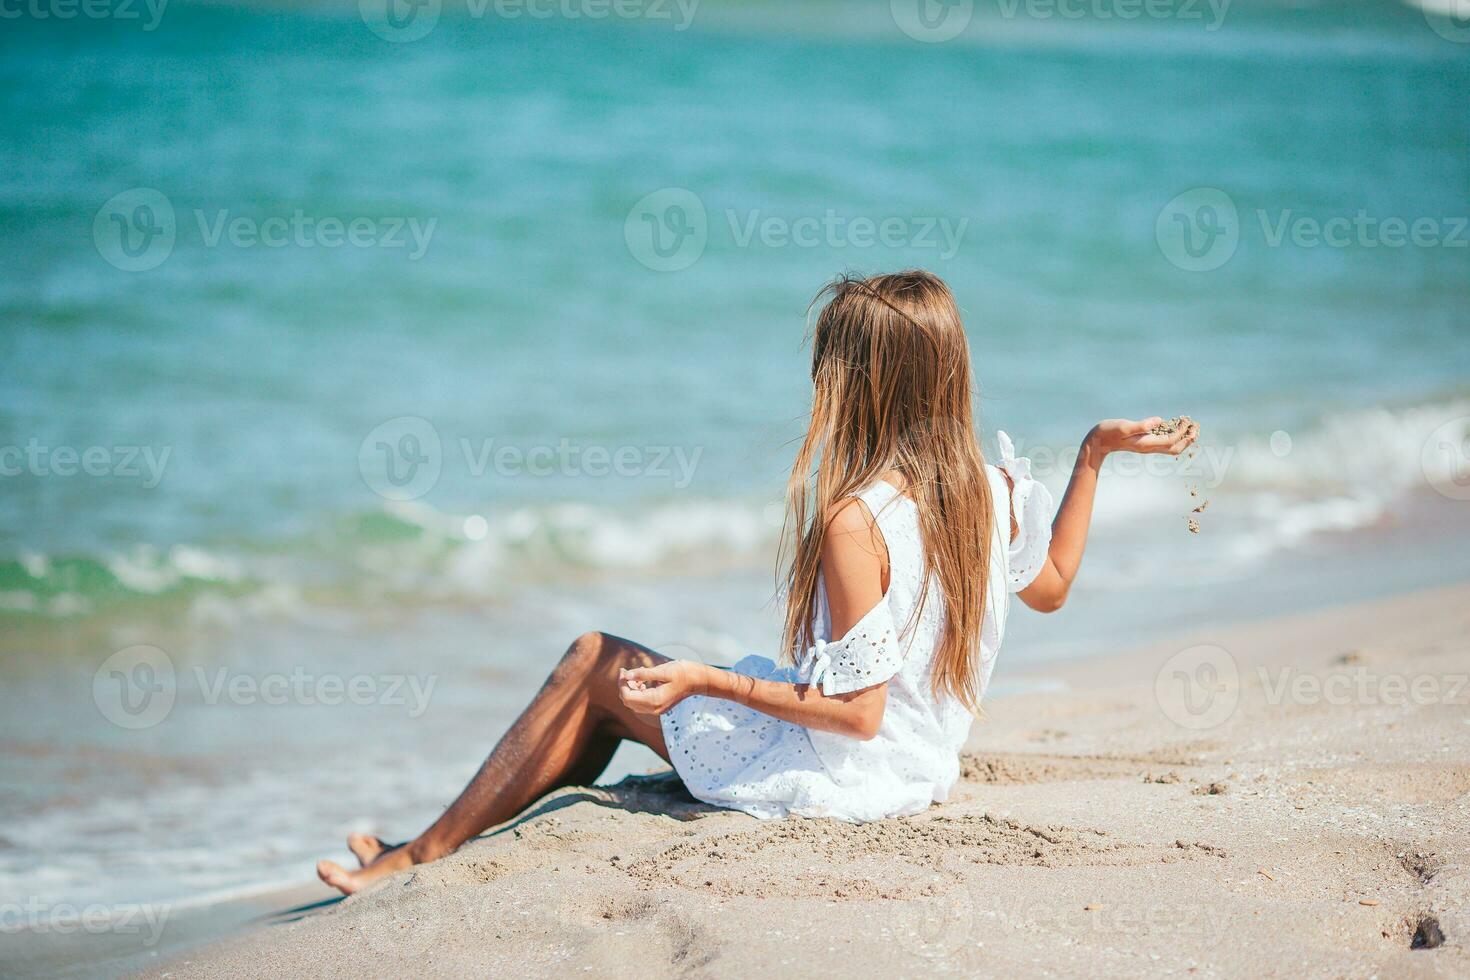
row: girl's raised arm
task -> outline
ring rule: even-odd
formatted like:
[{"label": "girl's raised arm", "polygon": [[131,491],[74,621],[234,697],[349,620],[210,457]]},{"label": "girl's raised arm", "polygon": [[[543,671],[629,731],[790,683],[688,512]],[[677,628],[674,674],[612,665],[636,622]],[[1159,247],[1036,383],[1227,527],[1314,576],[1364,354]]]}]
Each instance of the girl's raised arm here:
[{"label": "girl's raised arm", "polygon": [[1063,605],[1080,567],[1091,519],[1096,488],[1103,461],[1111,452],[1179,455],[1198,439],[1199,427],[1192,420],[1173,433],[1153,434],[1152,430],[1163,422],[1159,416],[1138,421],[1114,419],[1101,422],[1089,432],[1080,449],[1069,484],[1052,526],[1052,536],[1047,562],[1034,581],[1018,594],[1027,606],[1042,612],[1054,612]]}]

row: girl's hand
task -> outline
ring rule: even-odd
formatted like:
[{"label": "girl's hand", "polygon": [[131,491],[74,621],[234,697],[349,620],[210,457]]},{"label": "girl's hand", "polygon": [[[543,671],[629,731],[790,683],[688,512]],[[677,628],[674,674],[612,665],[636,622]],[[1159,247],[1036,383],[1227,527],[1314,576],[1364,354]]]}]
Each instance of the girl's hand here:
[{"label": "girl's hand", "polygon": [[703,664],[689,661],[673,660],[654,667],[619,670],[618,691],[622,703],[639,714],[662,715],[690,695],[705,694],[708,688],[706,674],[710,668]]},{"label": "girl's hand", "polygon": [[1199,425],[1189,418],[1173,433],[1154,435],[1151,430],[1165,421],[1158,416],[1140,420],[1112,419],[1101,422],[1088,434],[1087,445],[1098,459],[1112,452],[1131,452],[1143,454],[1166,454],[1178,456],[1197,440],[1199,433]]}]

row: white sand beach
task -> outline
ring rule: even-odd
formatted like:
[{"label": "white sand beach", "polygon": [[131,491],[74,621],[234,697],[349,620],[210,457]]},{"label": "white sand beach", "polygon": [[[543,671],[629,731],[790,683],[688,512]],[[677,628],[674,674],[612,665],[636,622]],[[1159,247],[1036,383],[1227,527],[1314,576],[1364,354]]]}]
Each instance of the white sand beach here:
[{"label": "white sand beach", "polygon": [[[632,777],[613,787],[561,791],[447,859],[400,875],[369,891],[164,961],[148,973],[158,977],[424,975],[661,977],[746,975],[893,976],[925,972],[974,976],[1467,976],[1470,968],[1470,585],[1455,586],[1275,620],[1194,632],[1149,647],[1046,671],[1058,688],[995,700],[975,728],[953,800],[914,817],[858,826],[825,821],[763,822],[696,804],[670,776]],[[1025,651],[1012,650],[1002,669],[1020,673]]]}]

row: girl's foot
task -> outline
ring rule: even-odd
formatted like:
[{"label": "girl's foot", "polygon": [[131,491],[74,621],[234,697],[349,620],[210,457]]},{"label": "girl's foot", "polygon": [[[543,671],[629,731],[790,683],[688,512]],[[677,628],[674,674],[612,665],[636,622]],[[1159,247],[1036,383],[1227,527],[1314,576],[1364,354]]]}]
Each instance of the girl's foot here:
[{"label": "girl's foot", "polygon": [[[381,878],[423,863],[436,860],[450,851],[420,839],[408,844],[387,847],[381,840],[363,835],[352,835],[364,839],[360,841],[349,839],[349,845],[361,861],[375,844],[378,852],[359,870],[351,872],[332,861],[324,860],[318,862],[317,872],[322,881],[348,895],[363,889]],[[355,844],[366,845],[361,852]]]},{"label": "girl's foot", "polygon": [[362,867],[367,867],[385,853],[397,849],[403,845],[389,845],[376,836],[360,833],[351,833],[347,839],[347,846],[357,859]]},{"label": "girl's foot", "polygon": [[400,847],[382,853],[376,860],[357,871],[349,871],[332,861],[324,860],[317,862],[318,877],[325,883],[347,895],[351,895],[387,875],[412,867],[414,863],[404,848]]}]

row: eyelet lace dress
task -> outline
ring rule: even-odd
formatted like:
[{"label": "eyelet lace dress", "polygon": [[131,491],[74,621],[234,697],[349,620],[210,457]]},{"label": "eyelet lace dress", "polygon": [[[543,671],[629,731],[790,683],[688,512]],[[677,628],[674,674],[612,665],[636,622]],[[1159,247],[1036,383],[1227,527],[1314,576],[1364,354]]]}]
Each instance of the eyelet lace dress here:
[{"label": "eyelet lace dress", "polygon": [[[887,703],[878,735],[867,741],[801,727],[723,699],[690,696],[661,717],[663,731],[674,767],[694,797],[713,805],[740,810],[759,818],[824,817],[861,822],[917,812],[946,799],[959,774],[959,755],[973,718],[961,704],[930,689],[930,667],[943,628],[943,604],[936,579],[916,616],[925,568],[916,504],[885,482],[877,482],[859,495],[881,531],[890,557],[889,592],[840,639],[833,640],[824,586],[820,581],[813,630],[815,642],[795,667],[780,667],[767,657],[747,656],[732,670],[757,679],[817,685],[827,695],[852,692],[888,681]],[[1031,477],[1029,460],[1015,457],[1011,441],[1002,431],[1000,468],[987,465],[996,512],[988,594],[992,598],[981,628],[979,688],[983,696],[1003,638],[1010,593],[1025,589],[1045,565],[1051,535],[1052,499],[1048,489]],[[1013,513],[1019,530],[1014,540],[1008,540]],[[1009,490],[1001,469],[1010,477],[1015,489]]]}]

